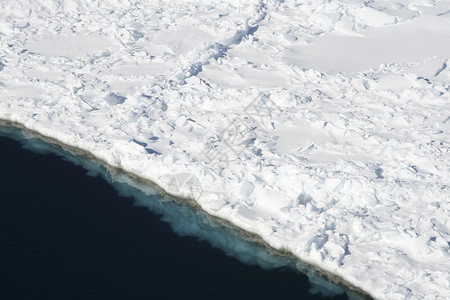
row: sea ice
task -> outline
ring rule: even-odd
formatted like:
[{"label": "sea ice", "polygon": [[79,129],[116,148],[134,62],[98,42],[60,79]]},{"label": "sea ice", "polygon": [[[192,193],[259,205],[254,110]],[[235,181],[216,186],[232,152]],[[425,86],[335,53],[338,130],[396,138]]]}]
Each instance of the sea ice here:
[{"label": "sea ice", "polygon": [[450,191],[450,66],[450,1],[362,1],[233,0],[181,1],[67,1],[47,0],[40,4],[31,0],[0,2],[0,119],[11,121],[72,147],[77,147],[110,165],[151,181],[173,195],[193,198],[205,212],[259,236],[274,248],[283,249],[379,299],[450,299]]}]

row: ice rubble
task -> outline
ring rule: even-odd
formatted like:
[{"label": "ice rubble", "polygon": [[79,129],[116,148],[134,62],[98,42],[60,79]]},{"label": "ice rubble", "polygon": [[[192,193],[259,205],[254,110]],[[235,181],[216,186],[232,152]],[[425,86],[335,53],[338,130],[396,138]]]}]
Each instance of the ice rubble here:
[{"label": "ice rubble", "polygon": [[317,265],[380,299],[450,299],[450,191],[450,158],[449,154],[450,126],[450,66],[450,1],[337,1],[101,1],[22,1],[0,3],[0,118],[17,122],[65,144],[82,148],[112,165],[155,182],[173,195],[195,198],[203,210],[258,235],[273,247],[290,251],[304,261]]}]

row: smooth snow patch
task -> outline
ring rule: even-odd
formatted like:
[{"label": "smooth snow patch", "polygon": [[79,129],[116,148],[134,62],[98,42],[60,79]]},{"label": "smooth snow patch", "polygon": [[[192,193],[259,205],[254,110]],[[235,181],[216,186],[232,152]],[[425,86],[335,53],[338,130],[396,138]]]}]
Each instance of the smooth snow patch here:
[{"label": "smooth snow patch", "polygon": [[93,54],[99,51],[107,48],[113,45],[111,40],[109,38],[102,36],[94,36],[96,35],[86,36],[76,35],[68,36],[57,34],[51,34],[47,33],[28,41],[25,44],[26,49],[31,52],[51,57],[54,56],[61,56],[74,59],[87,54]]},{"label": "smooth snow patch", "polygon": [[337,33],[329,33],[315,39],[308,45],[291,46],[285,51],[284,61],[291,64],[313,69],[329,74],[364,71],[373,68],[378,68],[381,64],[400,63],[419,61],[435,56],[447,57],[450,46],[450,33],[447,29],[450,25],[450,21],[436,17],[429,17],[425,16],[409,23],[377,28],[370,28],[361,32],[359,36],[343,36]]}]

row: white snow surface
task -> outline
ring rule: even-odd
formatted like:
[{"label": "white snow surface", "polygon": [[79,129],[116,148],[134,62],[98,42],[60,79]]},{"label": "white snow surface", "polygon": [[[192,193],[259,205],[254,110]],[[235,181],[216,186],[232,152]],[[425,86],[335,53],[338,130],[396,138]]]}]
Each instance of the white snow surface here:
[{"label": "white snow surface", "polygon": [[88,151],[112,165],[153,181],[172,194],[194,198],[206,213],[226,219],[243,229],[257,234],[273,247],[290,251],[304,261],[317,265],[359,287],[377,299],[450,299],[450,65],[450,0],[351,1],[327,0],[286,1],[188,0],[179,1],[85,0],[18,0],[0,2],[0,118],[16,122],[62,142]]}]

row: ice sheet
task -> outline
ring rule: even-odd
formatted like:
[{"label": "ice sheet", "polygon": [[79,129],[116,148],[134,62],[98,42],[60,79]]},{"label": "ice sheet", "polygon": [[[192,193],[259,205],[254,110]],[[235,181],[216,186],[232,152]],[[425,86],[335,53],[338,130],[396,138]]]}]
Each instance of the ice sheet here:
[{"label": "ice sheet", "polygon": [[0,3],[0,118],[14,121],[69,145],[82,148],[110,164],[155,182],[172,194],[194,198],[203,210],[258,235],[273,247],[289,251],[304,261],[317,265],[380,299],[450,299],[450,191],[450,134],[449,1],[252,1],[85,1],[22,1]]}]

